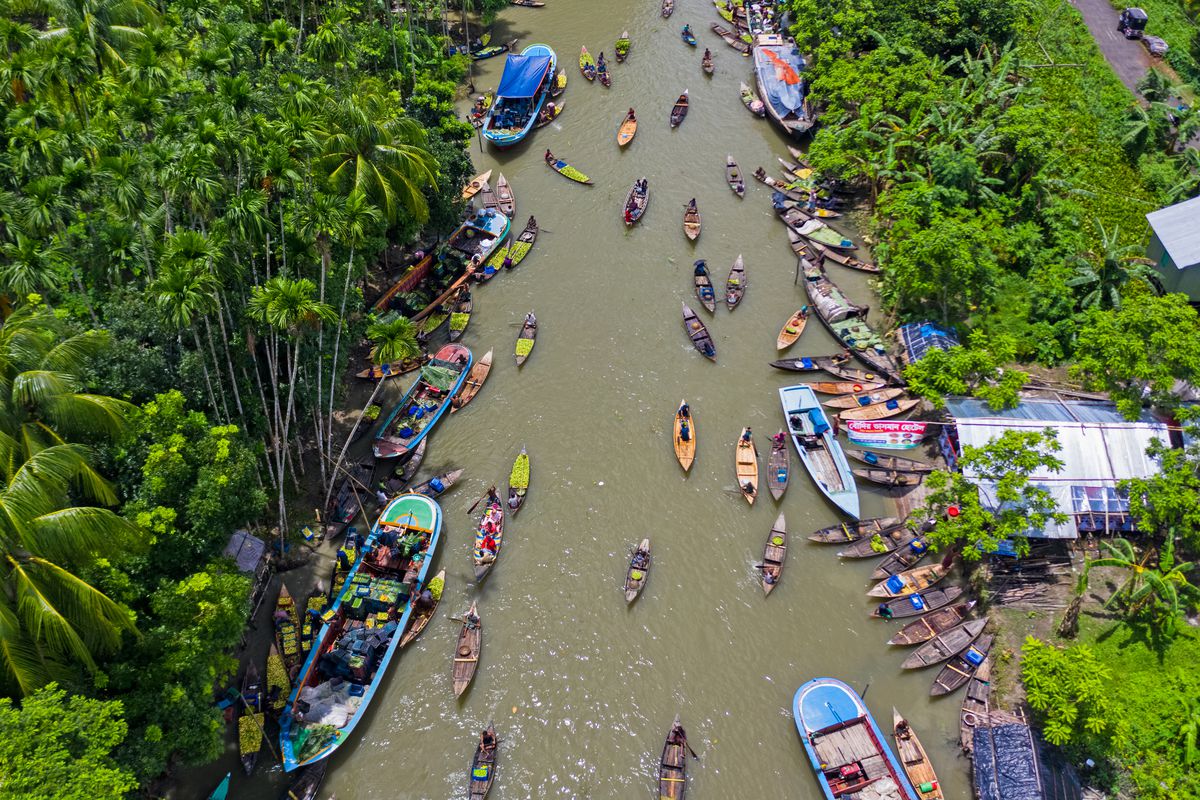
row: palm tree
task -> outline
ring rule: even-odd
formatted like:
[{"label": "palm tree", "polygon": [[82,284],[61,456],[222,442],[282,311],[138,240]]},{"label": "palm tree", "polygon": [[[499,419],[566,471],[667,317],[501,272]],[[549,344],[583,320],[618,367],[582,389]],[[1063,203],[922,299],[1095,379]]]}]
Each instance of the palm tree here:
[{"label": "palm tree", "polygon": [[1152,262],[1136,254],[1142,252],[1141,246],[1135,244],[1121,245],[1119,239],[1119,228],[1115,228],[1110,232],[1099,222],[1102,246],[1099,254],[1089,252],[1075,258],[1076,274],[1065,282],[1067,286],[1084,289],[1085,293],[1080,302],[1083,307],[1098,307],[1105,310],[1119,308],[1121,304],[1121,289],[1131,281],[1139,281],[1150,284]]},{"label": "palm tree", "polygon": [[25,236],[17,231],[13,241],[4,242],[0,247],[6,263],[0,266],[0,290],[20,298],[35,292],[56,292],[65,280],[67,268],[65,251],[57,236],[52,236],[47,240]]},{"label": "palm tree", "polygon": [[1152,552],[1148,550],[1139,558],[1133,544],[1124,538],[1114,538],[1112,542],[1102,542],[1103,547],[1109,552],[1109,556],[1089,561],[1085,567],[1085,574],[1089,574],[1092,569],[1098,567],[1111,567],[1123,570],[1128,574],[1125,581],[1105,604],[1106,609],[1120,600],[1128,605],[1132,597],[1142,589]]},{"label": "palm tree", "polygon": [[46,0],[52,17],[63,26],[48,30],[42,34],[44,38],[57,38],[70,34],[87,43],[93,54],[98,74],[103,74],[104,65],[124,65],[121,50],[146,36],[139,27],[158,20],[158,12],[144,0]]},{"label": "palm tree", "polygon": [[[181,349],[182,345],[181,332],[186,329],[191,331],[196,351],[199,356],[211,406],[215,414],[220,414],[212,381],[196,324],[199,319],[208,315],[215,307],[215,296],[218,284],[215,278],[209,271],[186,259],[177,259],[163,265],[157,278],[149,287],[151,295],[168,320],[176,329]],[[230,418],[226,407],[225,419]]]}]

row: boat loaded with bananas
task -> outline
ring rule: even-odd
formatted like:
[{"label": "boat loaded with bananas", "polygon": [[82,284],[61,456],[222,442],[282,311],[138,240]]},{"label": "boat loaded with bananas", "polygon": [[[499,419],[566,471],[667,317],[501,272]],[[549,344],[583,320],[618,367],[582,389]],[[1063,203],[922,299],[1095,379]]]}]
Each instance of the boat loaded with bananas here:
[{"label": "boat loaded with bananas", "polygon": [[447,344],[439,350],[429,364],[422,368],[419,378],[392,411],[376,435],[373,450],[376,459],[396,458],[410,452],[432,431],[449,406],[451,399],[459,390],[472,366],[472,355],[470,349],[458,344]]},{"label": "boat loaded with bananas", "polygon": [[384,677],[410,619],[416,589],[424,580],[439,541],[443,517],[441,508],[433,499],[417,494],[403,494],[391,501],[381,512],[345,582],[344,587],[325,616],[325,622],[304,665],[280,721],[280,743],[284,767],[289,772],[327,758],[345,742],[364,715]]},{"label": "boat loaded with bananas", "polygon": [[482,130],[483,137],[496,147],[509,147],[523,140],[537,121],[543,104],[552,90],[557,62],[555,52],[546,44],[533,44],[523,50],[519,55],[511,54],[507,57],[496,98],[488,111]]}]

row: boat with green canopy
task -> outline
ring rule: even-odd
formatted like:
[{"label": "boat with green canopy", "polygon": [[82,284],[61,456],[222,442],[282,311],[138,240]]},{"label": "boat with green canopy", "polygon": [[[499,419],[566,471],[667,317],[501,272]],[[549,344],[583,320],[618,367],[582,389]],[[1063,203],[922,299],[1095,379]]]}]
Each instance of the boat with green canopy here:
[{"label": "boat with green canopy", "polygon": [[472,355],[470,349],[458,344],[447,344],[438,351],[428,364],[421,369],[420,376],[389,415],[374,438],[373,453],[377,459],[396,458],[414,450],[436,426],[450,404],[450,400],[459,390],[472,365]]}]

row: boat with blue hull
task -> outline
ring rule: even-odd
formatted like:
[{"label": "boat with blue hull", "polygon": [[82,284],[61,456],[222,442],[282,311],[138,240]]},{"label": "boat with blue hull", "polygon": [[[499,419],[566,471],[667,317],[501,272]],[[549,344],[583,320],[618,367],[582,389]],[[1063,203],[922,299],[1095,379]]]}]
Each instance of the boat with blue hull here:
[{"label": "boat with blue hull", "polygon": [[391,412],[377,433],[373,445],[373,453],[377,459],[396,458],[412,451],[430,434],[450,406],[451,400],[460,389],[473,363],[472,351],[461,345],[451,343],[441,348],[422,369],[417,380]]},{"label": "boat with blue hull", "polygon": [[522,141],[537,122],[543,105],[554,87],[557,62],[555,51],[546,44],[534,44],[524,49],[520,55],[508,55],[495,99],[488,111],[482,129],[482,136],[497,147],[509,147]]},{"label": "boat with blue hull", "polygon": [[855,519],[860,516],[860,503],[853,473],[827,417],[812,388],[804,384],[779,389],[779,396],[790,436],[801,460],[814,481],[826,497],[846,514]]},{"label": "boat with blue hull", "polygon": [[794,721],[826,800],[853,799],[869,788],[871,797],[881,800],[919,800],[917,795],[862,699],[853,688],[835,678],[816,678],[802,685],[793,696]]},{"label": "boat with blue hull", "polygon": [[761,34],[756,37],[753,52],[754,70],[759,91],[769,116],[789,134],[802,134],[811,129],[815,121],[809,110],[807,95],[808,80],[802,75],[807,66],[794,41],[777,34]]},{"label": "boat with blue hull", "polygon": [[323,615],[323,625],[280,718],[280,745],[285,770],[290,772],[326,759],[345,742],[365,713],[386,674],[413,611],[413,600],[424,583],[439,541],[443,518],[442,508],[431,498],[418,494],[403,494],[392,500],[381,512],[332,607]]}]

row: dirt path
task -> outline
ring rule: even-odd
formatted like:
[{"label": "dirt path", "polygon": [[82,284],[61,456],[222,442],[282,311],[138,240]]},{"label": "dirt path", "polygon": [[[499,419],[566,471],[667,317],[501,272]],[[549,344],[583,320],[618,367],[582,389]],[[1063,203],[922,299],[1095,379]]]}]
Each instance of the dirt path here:
[{"label": "dirt path", "polygon": [[1128,40],[1117,28],[1119,14],[1107,0],[1072,0],[1073,5],[1079,10],[1091,34],[1102,54],[1125,86],[1141,100],[1137,85],[1154,63],[1146,48],[1138,40]]}]

